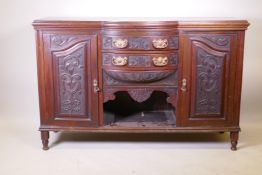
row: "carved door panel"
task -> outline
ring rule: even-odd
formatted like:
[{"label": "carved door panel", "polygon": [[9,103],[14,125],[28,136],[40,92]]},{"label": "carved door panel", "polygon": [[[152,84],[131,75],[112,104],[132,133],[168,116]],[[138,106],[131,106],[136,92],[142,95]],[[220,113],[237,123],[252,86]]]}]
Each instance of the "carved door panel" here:
[{"label": "carved door panel", "polygon": [[234,65],[236,58],[234,49],[235,37],[234,33],[218,33],[212,32],[203,34],[198,32],[199,33],[189,33],[182,35],[181,42],[183,42],[184,46],[182,53],[182,70],[180,80],[180,93],[179,97],[180,99],[178,117],[181,117],[178,120],[182,126],[227,126],[231,125],[233,117],[233,98],[235,75],[236,69]]},{"label": "carved door panel", "polygon": [[97,92],[94,92],[93,81],[97,80],[98,73],[97,62],[97,35],[93,33],[88,34],[87,32],[83,33],[78,32],[62,33],[64,32],[52,33],[48,32],[43,34],[44,48],[45,85],[45,93],[47,94],[46,103],[46,115],[42,123],[43,124],[58,126],[82,127],[91,126],[96,126],[98,122],[98,96]]}]

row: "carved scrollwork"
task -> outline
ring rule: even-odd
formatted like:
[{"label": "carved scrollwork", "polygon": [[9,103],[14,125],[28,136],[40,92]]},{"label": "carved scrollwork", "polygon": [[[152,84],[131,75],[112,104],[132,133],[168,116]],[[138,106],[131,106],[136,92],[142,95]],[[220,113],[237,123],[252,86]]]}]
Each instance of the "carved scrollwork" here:
[{"label": "carved scrollwork", "polygon": [[[172,86],[177,86],[177,81],[178,83],[177,76],[177,72],[174,72],[174,73],[161,80],[156,81],[152,82],[146,82],[148,86],[149,85],[160,85],[167,86],[165,85]],[[104,71],[103,74],[103,81],[104,85],[127,85],[131,86],[133,85],[142,84],[139,82],[126,82],[117,80],[110,76]]]},{"label": "carved scrollwork", "polygon": [[204,35],[201,37],[208,41],[210,42],[210,43],[222,48],[229,49],[230,47],[231,36],[223,35]]},{"label": "carved scrollwork", "polygon": [[166,55],[165,54],[161,55],[131,55],[117,54],[103,53],[103,57],[102,55],[103,61],[103,65],[109,66],[112,65],[117,65],[118,62],[121,62],[121,65],[126,65],[129,67],[147,67],[162,66],[166,65],[175,66],[178,64],[178,54],[176,53],[174,53]]},{"label": "carved scrollwork", "polygon": [[142,50],[159,49],[163,49],[168,47],[171,49],[178,49],[178,36],[168,36],[165,38],[162,37],[164,36],[160,36],[160,38],[154,39],[151,38],[153,37],[144,37],[146,36],[140,37],[135,37],[121,38],[117,37],[103,36],[103,49],[111,49],[118,48],[122,49],[125,48],[137,50]]},{"label": "carved scrollwork", "polygon": [[150,67],[151,65],[151,57],[149,56],[129,56],[128,66],[135,67]]},{"label": "carved scrollwork", "polygon": [[105,36],[103,38],[103,48],[105,49],[122,48],[138,49],[149,50],[150,48],[150,42],[149,38],[137,37],[132,38],[132,37],[127,40],[128,39],[121,39],[121,40],[116,38]]},{"label": "carved scrollwork", "polygon": [[103,84],[106,85],[121,85],[125,84],[121,82],[117,80],[116,80],[108,75],[107,72],[106,74],[104,70],[103,72]]},{"label": "carved scrollwork", "polygon": [[112,37],[108,37],[104,36],[103,39],[103,49],[111,49],[112,47]]},{"label": "carved scrollwork", "polygon": [[169,60],[169,64],[172,65],[178,65],[178,54],[175,53],[175,54],[170,55]]},{"label": "carved scrollwork", "polygon": [[220,111],[221,103],[220,98],[221,100],[221,80],[223,71],[224,57],[220,56],[217,56],[210,53],[199,47],[198,49],[197,47],[197,63],[196,68],[197,66],[197,73],[196,71],[197,76],[196,89],[197,89],[196,96],[196,113],[202,113],[206,114],[219,113]]},{"label": "carved scrollwork", "polygon": [[178,41],[178,37],[176,36],[172,37],[170,37],[168,41],[169,43],[169,48],[174,49],[178,49],[179,42]]},{"label": "carved scrollwork", "polygon": [[136,89],[132,89],[128,90],[128,94],[130,95],[132,99],[140,103],[146,101],[151,95],[153,91],[153,89],[142,88],[138,88]]},{"label": "carved scrollwork", "polygon": [[[131,88],[123,90],[125,91],[129,94],[132,99],[140,103],[141,103],[149,99],[154,91],[155,91],[153,88]],[[176,108],[177,104],[177,88],[165,88],[156,91],[160,91],[167,93],[168,96],[167,97],[166,101]],[[115,100],[116,96],[115,97],[115,93],[119,91],[123,91],[121,88],[119,89],[115,87],[116,88],[105,88],[104,91],[104,103],[109,101],[110,100]]]},{"label": "carved scrollwork", "polygon": [[132,49],[138,49],[149,50],[150,48],[150,43],[149,38],[130,38],[129,41],[129,48]]},{"label": "carved scrollwork", "polygon": [[103,92],[103,99],[104,97],[103,102],[105,103],[109,101],[114,100],[116,97],[114,93],[117,92],[117,89],[107,88],[105,88]]},{"label": "carved scrollwork", "polygon": [[174,73],[174,71],[172,70],[151,71],[120,71],[108,70],[103,71],[109,76],[116,80],[125,82],[144,83],[158,81],[167,77]]},{"label": "carved scrollwork", "polygon": [[162,90],[168,94],[167,100],[166,98],[167,103],[170,103],[175,109],[177,106],[177,89],[175,88],[170,88],[168,89],[167,89]]},{"label": "carved scrollwork", "polygon": [[51,38],[51,47],[60,47],[66,45],[71,42],[77,39],[78,38],[74,36],[62,35],[52,35]]},{"label": "carved scrollwork", "polygon": [[112,57],[114,57],[110,54],[103,54],[103,65],[112,65]]},{"label": "carved scrollwork", "polygon": [[60,109],[61,113],[66,114],[83,114],[84,112],[84,108],[83,106],[85,102],[84,91],[84,69],[83,71],[84,63],[84,48],[82,47],[75,51],[65,56],[58,57],[58,72],[60,88],[60,96],[59,94],[61,108],[60,106]]},{"label": "carved scrollwork", "polygon": [[[132,99],[140,103],[146,101],[151,95],[153,91],[153,89],[143,88],[131,88],[133,89],[128,89],[126,90],[128,94],[129,94]],[[115,94],[118,91],[123,91],[116,88],[106,88],[108,89],[104,89],[104,103],[109,101],[110,100],[115,100],[116,97]]]}]

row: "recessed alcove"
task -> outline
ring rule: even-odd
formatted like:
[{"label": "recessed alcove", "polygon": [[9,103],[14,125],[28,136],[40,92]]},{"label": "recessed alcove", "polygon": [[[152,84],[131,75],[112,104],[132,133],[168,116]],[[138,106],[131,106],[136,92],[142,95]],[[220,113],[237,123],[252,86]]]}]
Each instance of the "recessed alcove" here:
[{"label": "recessed alcove", "polygon": [[124,91],[120,91],[115,93],[115,99],[108,101],[104,104],[104,125],[114,126],[135,127],[174,127],[176,122],[175,113],[175,108],[169,103],[167,103],[168,94],[164,92],[158,91],[153,91],[149,98],[142,102],[138,102],[131,97],[128,92]]}]

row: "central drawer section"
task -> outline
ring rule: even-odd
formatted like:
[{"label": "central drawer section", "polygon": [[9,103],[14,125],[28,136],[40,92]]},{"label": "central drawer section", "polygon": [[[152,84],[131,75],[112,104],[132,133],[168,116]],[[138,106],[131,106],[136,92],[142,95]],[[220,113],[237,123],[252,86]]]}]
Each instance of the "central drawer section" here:
[{"label": "central drawer section", "polygon": [[171,85],[176,86],[176,74],[178,58],[178,54],[175,52],[170,53],[153,54],[151,53],[148,54],[144,53],[127,53],[123,54],[113,53],[103,53],[103,61],[104,83],[105,86],[112,85],[127,85],[132,86],[136,85],[137,86],[142,85],[140,86],[161,85]]},{"label": "central drawer section", "polygon": [[[144,127],[153,125],[158,127],[158,120],[161,120],[161,126],[175,126],[175,110],[177,101],[178,67],[179,57],[178,53],[179,45],[179,40],[177,31],[169,31],[139,30],[135,29],[133,30],[124,30],[119,31],[105,30],[102,34],[102,58],[103,80],[104,112],[104,121],[105,125],[111,124],[119,126],[126,125],[133,127]],[[144,126],[138,121],[142,115]],[[121,107],[123,110],[122,112],[118,109],[112,112],[112,109]],[[126,109],[122,106],[124,103],[130,107]],[[115,114],[116,111],[120,112],[121,114]],[[161,116],[163,118],[154,118]],[[124,117],[126,114],[128,117]]]},{"label": "central drawer section", "polygon": [[109,31],[105,31],[103,35],[103,40],[102,49],[105,50],[141,50],[148,51],[152,50],[156,51],[171,50],[178,49],[178,36],[176,32],[154,32],[150,31],[146,32],[146,31],[142,32],[136,31],[129,32]]}]

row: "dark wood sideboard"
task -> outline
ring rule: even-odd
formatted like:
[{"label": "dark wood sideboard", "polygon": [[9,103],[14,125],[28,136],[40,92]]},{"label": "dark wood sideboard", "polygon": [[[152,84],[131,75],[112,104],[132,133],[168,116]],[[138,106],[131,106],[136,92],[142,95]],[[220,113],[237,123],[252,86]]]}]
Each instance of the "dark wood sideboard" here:
[{"label": "dark wood sideboard", "polygon": [[43,149],[48,150],[49,131],[107,132],[152,133],[199,132],[230,132],[231,149],[236,150],[240,130],[239,123],[243,60],[244,40],[245,31],[249,24],[246,20],[215,20],[205,19],[191,20],[183,19],[179,20],[165,19],[157,21],[105,20],[65,20],[46,19],[33,21],[33,25],[36,31],[36,42],[39,94],[40,104],[40,129]]}]

